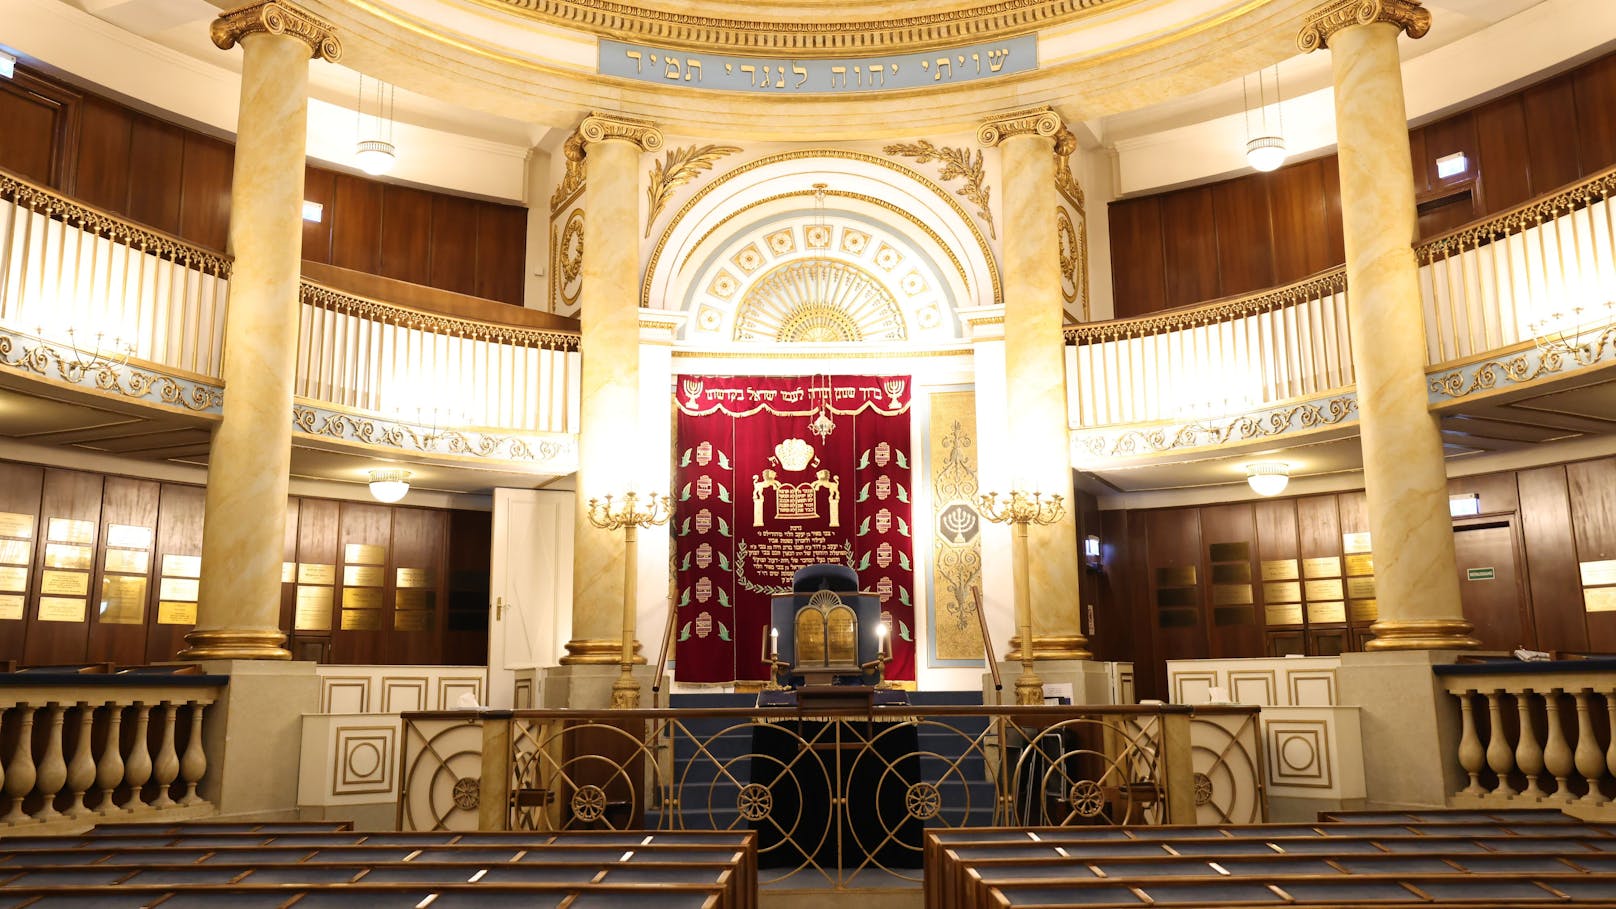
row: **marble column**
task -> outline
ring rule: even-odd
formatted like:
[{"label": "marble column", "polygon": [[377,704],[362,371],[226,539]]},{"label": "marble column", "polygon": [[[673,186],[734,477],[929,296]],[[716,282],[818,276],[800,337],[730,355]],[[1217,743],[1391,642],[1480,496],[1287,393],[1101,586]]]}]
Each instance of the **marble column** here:
[{"label": "marble column", "polygon": [[223,371],[225,391],[222,419],[213,436],[207,481],[198,622],[180,659],[289,659],[280,627],[281,578],[292,425],[293,385],[297,342],[309,59],[337,60],[341,50],[330,25],[284,2],[261,2],[222,14],[212,25],[212,40],[223,50],[241,44],[243,61],[228,240],[234,259],[228,304]]},{"label": "marble column", "polygon": [[1330,47],[1334,82],[1349,308],[1366,490],[1380,615],[1369,650],[1464,649],[1479,646],[1462,614],[1443,453],[1436,421],[1429,412],[1425,371],[1425,334],[1414,242],[1417,223],[1398,39],[1403,32],[1416,39],[1429,31],[1430,13],[1412,0],[1335,0],[1309,13],[1297,41],[1303,52]]},{"label": "marble column", "polygon": [[585,158],[585,210],[580,311],[581,405],[575,525],[572,640],[566,644],[565,664],[618,664],[621,652],[624,541],[622,532],[607,532],[593,526],[585,515],[588,499],[621,494],[632,487],[641,492],[667,493],[667,462],[647,463],[637,444],[640,386],[639,353],[639,247],[640,153],[662,148],[663,136],[651,123],[614,114],[594,113],[579,126]]},{"label": "marble column", "polygon": [[[1047,107],[1006,113],[982,124],[977,135],[982,145],[1000,149],[1003,212],[1002,262],[1004,313],[1005,401],[1015,460],[996,472],[1018,488],[1062,495],[1067,506],[1063,517],[1052,525],[1029,527],[1030,584],[1035,658],[1042,660],[1083,660],[1091,657],[1082,629],[1078,587],[1078,559],[1064,369],[1063,314],[1056,216],[1056,142],[1073,140],[1058,116]],[[1015,652],[1020,638],[1013,638],[1009,646]]]}]

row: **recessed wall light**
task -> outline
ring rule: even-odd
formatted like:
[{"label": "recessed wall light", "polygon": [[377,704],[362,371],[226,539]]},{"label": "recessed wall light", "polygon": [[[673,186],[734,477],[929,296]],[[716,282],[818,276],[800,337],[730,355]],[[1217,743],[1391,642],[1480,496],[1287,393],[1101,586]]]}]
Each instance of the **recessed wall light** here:
[{"label": "recessed wall light", "polygon": [[1480,509],[1479,494],[1454,495],[1449,495],[1449,508],[1451,517],[1462,517],[1480,515]]},{"label": "recessed wall light", "polygon": [[1436,160],[1437,175],[1439,179],[1446,179],[1463,173],[1467,170],[1468,164],[1467,158],[1463,152],[1455,152],[1455,153],[1441,157]]},{"label": "recessed wall light", "polygon": [[321,223],[323,216],[323,204],[306,200],[302,204],[302,217],[304,221],[315,223]]},{"label": "recessed wall light", "polygon": [[14,55],[0,51],[0,77],[10,79],[14,77],[16,58]]}]

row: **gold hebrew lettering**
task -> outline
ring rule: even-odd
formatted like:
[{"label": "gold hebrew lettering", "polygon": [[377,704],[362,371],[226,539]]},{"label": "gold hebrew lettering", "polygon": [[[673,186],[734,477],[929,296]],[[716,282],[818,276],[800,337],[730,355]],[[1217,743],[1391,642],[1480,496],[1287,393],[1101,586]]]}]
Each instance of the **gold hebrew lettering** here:
[{"label": "gold hebrew lettering", "polygon": [[839,74],[841,78],[843,88],[847,88],[847,67],[838,65],[830,67],[831,76],[830,77],[830,84],[831,88],[836,88],[836,79]]},{"label": "gold hebrew lettering", "polygon": [[695,81],[700,82],[703,69],[703,65],[701,60],[693,58],[687,58],[685,61],[685,81],[691,81],[693,74],[695,77]]},{"label": "gold hebrew lettering", "polygon": [[949,78],[951,78],[952,72],[952,62],[946,57],[940,57],[935,59],[936,69],[934,73],[934,81],[940,81],[944,76],[943,71],[945,67],[949,69]]},{"label": "gold hebrew lettering", "polygon": [[669,57],[665,59],[665,70],[664,75],[666,79],[677,81],[680,79],[681,73],[680,63],[677,59]]},{"label": "gold hebrew lettering", "polygon": [[1001,71],[1010,53],[1008,48],[988,51],[989,65],[990,71],[995,73]]},{"label": "gold hebrew lettering", "polygon": [[800,76],[794,88],[801,88],[808,78],[808,70],[804,67],[797,64],[792,64],[792,74]]},{"label": "gold hebrew lettering", "polygon": [[643,59],[641,52],[634,50],[625,50],[625,55],[636,63],[636,74],[642,73]]}]

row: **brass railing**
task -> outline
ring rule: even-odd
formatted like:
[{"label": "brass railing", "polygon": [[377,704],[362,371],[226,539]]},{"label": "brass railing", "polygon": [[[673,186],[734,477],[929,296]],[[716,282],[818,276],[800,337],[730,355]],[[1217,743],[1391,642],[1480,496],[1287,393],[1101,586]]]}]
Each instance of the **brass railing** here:
[{"label": "brass railing", "polygon": [[1102,707],[893,707],[871,711],[760,709],[571,711],[553,710],[405,714],[400,829],[757,829],[764,880],[841,888],[878,874],[915,882],[920,879],[921,829],[986,825],[1255,823],[1265,816],[1256,707],[1106,706]]}]

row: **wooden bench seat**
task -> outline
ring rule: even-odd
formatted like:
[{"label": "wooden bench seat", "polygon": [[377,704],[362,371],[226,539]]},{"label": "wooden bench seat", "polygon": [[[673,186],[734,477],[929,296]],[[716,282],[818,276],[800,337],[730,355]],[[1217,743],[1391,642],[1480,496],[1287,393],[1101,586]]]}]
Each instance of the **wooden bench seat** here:
[{"label": "wooden bench seat", "polygon": [[310,909],[415,909],[424,905],[432,909],[486,907],[554,907],[558,909],[604,909],[629,905],[646,909],[721,909],[723,896],[714,886],[683,884],[534,884],[512,885],[491,884],[419,885],[368,885],[359,882],[322,888],[291,886],[264,887],[244,884],[179,888],[124,886],[106,889],[59,887],[0,891],[0,906],[6,909],[75,907],[85,909],[136,909],[140,907],[206,907],[212,909],[257,909],[263,907]]}]

